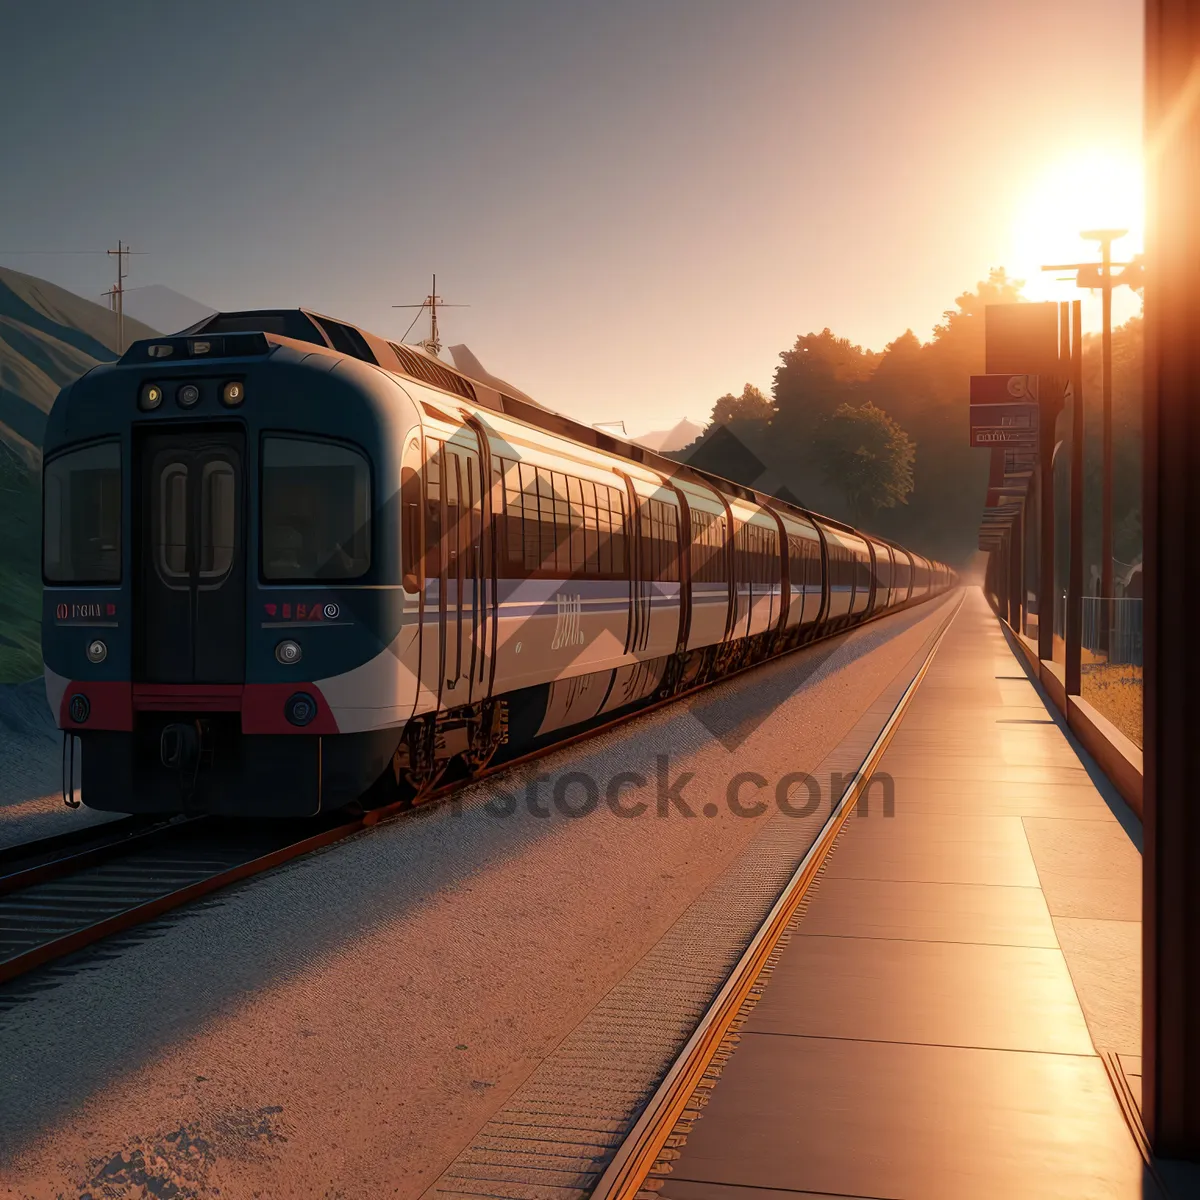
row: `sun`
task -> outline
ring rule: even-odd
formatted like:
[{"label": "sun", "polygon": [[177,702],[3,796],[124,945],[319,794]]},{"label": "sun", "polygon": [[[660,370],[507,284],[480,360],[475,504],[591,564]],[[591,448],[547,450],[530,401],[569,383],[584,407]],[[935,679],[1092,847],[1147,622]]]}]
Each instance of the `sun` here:
[{"label": "sun", "polygon": [[1081,231],[1112,228],[1129,230],[1125,237],[1114,243],[1114,259],[1124,262],[1143,249],[1144,216],[1143,169],[1139,158],[1094,152],[1058,162],[1035,179],[1017,210],[1011,233],[1012,256],[1010,274],[1025,281],[1024,293],[1029,300],[1066,299],[1078,294],[1071,284],[1058,282],[1061,273],[1041,271],[1043,264],[1087,262],[1098,257],[1097,244],[1080,238]]}]

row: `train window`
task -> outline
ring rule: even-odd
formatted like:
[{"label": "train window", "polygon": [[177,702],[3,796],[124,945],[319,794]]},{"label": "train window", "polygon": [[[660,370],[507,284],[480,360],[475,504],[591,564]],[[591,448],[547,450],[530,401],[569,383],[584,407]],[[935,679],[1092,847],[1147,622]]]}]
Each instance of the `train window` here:
[{"label": "train window", "polygon": [[597,503],[599,572],[603,577],[614,574],[612,534],[612,521],[609,506],[610,500],[609,489],[604,485],[597,485]]},{"label": "train window", "polygon": [[628,577],[630,573],[630,565],[627,550],[628,540],[626,534],[625,494],[613,487],[607,487],[611,520],[611,540],[612,576],[617,577]]},{"label": "train window", "polygon": [[773,586],[780,581],[780,563],[777,531],[747,522],[742,526],[737,535],[739,582],[763,588]]},{"label": "train window", "polygon": [[370,469],[364,455],[342,444],[314,439],[268,435],[263,438],[262,477],[262,573],[267,580],[311,580],[352,579],[362,577],[370,568]]},{"label": "train window", "polygon": [[47,584],[101,584],[121,581],[121,472],[120,445],[113,442],[94,445],[57,456],[46,463],[44,474],[44,573]]},{"label": "train window", "polygon": [[[401,474],[403,587],[411,594],[420,590],[422,581],[420,576],[422,523],[421,518],[421,478],[419,470],[410,465],[404,465]],[[419,444],[413,443],[410,448],[419,459]]]},{"label": "train window", "polygon": [[819,592],[821,587],[820,546],[816,538],[795,534],[788,534],[789,567],[789,580],[793,592],[798,593],[806,591]]},{"label": "train window", "polygon": [[674,506],[662,501],[652,499],[641,503],[641,572],[644,579],[657,582],[674,582],[678,580],[678,511]]},{"label": "train window", "polygon": [[554,566],[557,576],[568,579],[571,575],[570,551],[571,547],[571,519],[566,478],[562,472],[551,472],[551,480],[553,507],[555,553]]},{"label": "train window", "polygon": [[691,578],[694,583],[726,583],[728,579],[726,544],[727,540],[726,521],[724,515],[713,514],[693,507],[690,512],[691,520],[691,549],[690,556]]},{"label": "train window", "polygon": [[187,488],[188,468],[183,462],[170,462],[163,468],[159,477],[159,508],[155,555],[159,572],[167,580],[187,576],[189,568],[187,560],[188,528]]},{"label": "train window", "polygon": [[199,576],[210,581],[223,577],[231,568],[236,547],[236,478],[233,466],[229,461],[219,460],[206,463],[202,469],[200,522],[201,526]]},{"label": "train window", "polygon": [[497,560],[506,578],[548,577],[553,578],[604,577],[623,572],[624,556],[620,540],[623,517],[620,495],[615,489],[545,468],[500,459],[498,470],[503,478],[503,517],[498,523],[503,543]]},{"label": "train window", "polygon": [[856,587],[860,594],[868,593],[872,584],[871,558],[869,550],[865,546],[855,554],[855,569]]},{"label": "train window", "polygon": [[570,565],[572,578],[585,574],[586,559],[584,543],[584,516],[582,486],[582,481],[574,477],[567,478],[570,517]]},{"label": "train window", "polygon": [[589,575],[600,575],[598,511],[597,506],[597,487],[593,481],[581,480],[583,525],[584,572]]},{"label": "train window", "polygon": [[425,465],[425,579],[441,579],[443,547],[442,494],[442,481],[444,458],[443,442],[430,438],[427,442],[427,455]]},{"label": "train window", "polygon": [[892,576],[892,563],[888,547],[878,542],[873,543],[875,554],[875,573],[878,593],[875,604],[881,605],[887,601],[887,594],[891,586]]}]

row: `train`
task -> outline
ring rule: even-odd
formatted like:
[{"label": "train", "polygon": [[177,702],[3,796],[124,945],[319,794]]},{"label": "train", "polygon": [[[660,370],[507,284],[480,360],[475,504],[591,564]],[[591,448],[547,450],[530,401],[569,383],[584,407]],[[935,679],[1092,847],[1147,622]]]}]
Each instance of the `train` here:
[{"label": "train", "polygon": [[115,812],[299,818],[333,810],[415,803],[432,792],[882,615],[926,601],[955,585],[947,565],[552,412],[480,369],[467,374],[428,352],[303,308],[220,313],[179,334],[140,341],[62,389],[47,419],[43,473],[43,647],[47,699],[74,763],[79,746],[79,798],[90,808]]}]

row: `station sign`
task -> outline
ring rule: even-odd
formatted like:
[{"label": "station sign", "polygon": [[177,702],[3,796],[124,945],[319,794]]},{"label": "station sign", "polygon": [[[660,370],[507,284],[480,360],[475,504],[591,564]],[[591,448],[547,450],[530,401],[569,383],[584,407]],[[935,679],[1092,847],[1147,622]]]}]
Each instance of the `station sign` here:
[{"label": "station sign", "polygon": [[1018,447],[1035,452],[1038,446],[1038,434],[1039,406],[1035,403],[1020,403],[1016,404],[996,404],[970,405],[970,444],[973,448]]},{"label": "station sign", "polygon": [[1038,447],[1038,377],[1025,374],[1007,374],[1007,376],[971,376],[971,445],[973,449],[1011,448],[1024,450],[1031,455],[1036,455]]},{"label": "station sign", "polygon": [[970,444],[972,448],[1017,448],[1035,457],[1038,447],[1039,425],[1039,376],[1025,374],[971,376],[970,384]]},{"label": "station sign", "polygon": [[971,406],[991,404],[1037,403],[1039,399],[1039,376],[1027,374],[988,374],[970,376],[970,402]]}]

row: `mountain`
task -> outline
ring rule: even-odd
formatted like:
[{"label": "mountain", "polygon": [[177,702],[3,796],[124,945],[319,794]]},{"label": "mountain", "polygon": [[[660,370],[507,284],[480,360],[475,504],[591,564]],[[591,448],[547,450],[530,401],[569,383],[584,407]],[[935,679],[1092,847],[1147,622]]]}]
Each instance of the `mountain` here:
[{"label": "mountain", "polygon": [[[111,310],[43,280],[0,267],[0,443],[29,467],[40,467],[42,437],[47,414],[59,389],[98,363],[116,359],[116,320]],[[155,336],[157,331],[126,315],[124,333],[126,341]]]},{"label": "mountain", "polygon": [[646,448],[661,453],[681,450],[696,440],[705,431],[703,426],[684,418],[668,430],[650,432],[630,439]]},{"label": "mountain", "polygon": [[216,309],[187,297],[166,286],[156,284],[126,289],[123,298],[123,308],[127,320],[130,316],[162,333],[173,333],[187,329],[213,314]]}]

